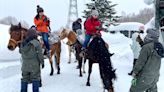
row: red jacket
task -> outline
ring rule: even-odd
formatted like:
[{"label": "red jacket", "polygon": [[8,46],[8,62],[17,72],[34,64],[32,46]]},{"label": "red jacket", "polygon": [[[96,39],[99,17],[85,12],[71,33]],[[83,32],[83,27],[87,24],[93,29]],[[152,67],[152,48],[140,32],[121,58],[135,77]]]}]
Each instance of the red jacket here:
[{"label": "red jacket", "polygon": [[100,32],[99,30],[96,30],[96,26],[100,26],[101,24],[101,23],[98,19],[94,19],[91,17],[87,19],[84,25],[86,30],[86,34],[87,34],[91,35],[96,33],[97,32],[101,33]]},{"label": "red jacket", "polygon": [[34,22],[36,26],[38,31],[43,32],[48,32],[49,30],[48,31],[49,22],[47,21],[43,21],[46,17],[44,14],[42,17],[38,19],[34,18]]}]

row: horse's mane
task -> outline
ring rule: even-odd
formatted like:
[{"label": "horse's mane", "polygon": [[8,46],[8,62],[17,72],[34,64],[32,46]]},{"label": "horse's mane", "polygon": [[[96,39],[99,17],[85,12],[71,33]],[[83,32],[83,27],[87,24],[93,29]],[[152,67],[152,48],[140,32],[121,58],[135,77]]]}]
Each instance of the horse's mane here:
[{"label": "horse's mane", "polygon": [[21,31],[22,29],[26,31],[28,30],[26,29],[21,27],[21,25],[11,25],[9,29],[9,32],[16,31]]}]

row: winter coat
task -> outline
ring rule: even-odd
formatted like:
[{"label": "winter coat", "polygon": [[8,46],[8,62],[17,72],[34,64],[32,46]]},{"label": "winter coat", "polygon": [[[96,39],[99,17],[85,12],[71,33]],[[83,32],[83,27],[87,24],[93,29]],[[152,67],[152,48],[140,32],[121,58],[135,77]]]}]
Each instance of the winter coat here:
[{"label": "winter coat", "polygon": [[44,58],[42,53],[42,49],[38,40],[34,39],[30,41],[21,47],[20,48],[19,50],[21,54],[22,60],[23,61],[22,64],[22,69],[21,67],[22,72],[31,72],[40,73],[40,64],[44,64]]},{"label": "winter coat", "polygon": [[149,82],[150,83],[154,81],[154,80],[158,80],[160,71],[161,61],[162,56],[163,58],[164,53],[163,49],[164,51],[164,49],[162,45],[158,42],[152,42],[145,44],[142,48],[140,52],[140,54],[138,60],[137,60],[135,65],[133,69],[133,71],[136,75],[136,77],[141,78],[139,77],[144,77],[145,81],[145,82]]},{"label": "winter coat", "polygon": [[81,23],[78,22],[78,21],[74,21],[76,22],[73,22],[72,26],[72,30],[76,32],[78,29],[82,29]]},{"label": "winter coat", "polygon": [[140,52],[140,54],[138,60],[137,60],[135,65],[133,69],[133,73],[137,75],[133,77],[135,77],[137,81],[136,80],[136,85],[132,85],[130,89],[130,92],[157,92],[157,82],[158,82],[161,63],[161,58],[164,57],[164,49],[162,45],[158,42],[152,42],[148,43],[144,45],[143,46]]},{"label": "winter coat", "polygon": [[132,38],[132,43],[131,48],[133,52],[134,56],[134,59],[138,59],[139,54],[141,49],[141,47],[139,43],[139,42],[136,41],[137,38],[139,34],[137,33],[133,33]]},{"label": "winter coat", "polygon": [[96,32],[100,33],[100,31],[96,29],[96,26],[101,26],[101,22],[97,19],[93,19],[91,16],[90,18],[88,18],[84,24],[84,26],[86,30],[86,34],[87,34],[91,35],[96,33]]},{"label": "winter coat", "polygon": [[36,26],[38,31],[42,32],[46,32],[47,33],[49,31],[48,28],[50,21],[46,19],[48,18],[44,15],[40,18],[35,17],[34,19],[34,23]]}]

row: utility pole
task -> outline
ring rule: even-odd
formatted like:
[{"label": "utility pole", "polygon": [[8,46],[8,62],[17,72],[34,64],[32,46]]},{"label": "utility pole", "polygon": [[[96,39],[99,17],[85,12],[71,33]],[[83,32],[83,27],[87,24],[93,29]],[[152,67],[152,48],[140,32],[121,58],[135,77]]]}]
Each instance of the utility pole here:
[{"label": "utility pole", "polygon": [[78,13],[77,0],[68,0],[70,1],[69,8],[68,16],[67,23],[66,27],[69,28],[71,28],[71,25],[73,22],[74,21],[78,18]]}]

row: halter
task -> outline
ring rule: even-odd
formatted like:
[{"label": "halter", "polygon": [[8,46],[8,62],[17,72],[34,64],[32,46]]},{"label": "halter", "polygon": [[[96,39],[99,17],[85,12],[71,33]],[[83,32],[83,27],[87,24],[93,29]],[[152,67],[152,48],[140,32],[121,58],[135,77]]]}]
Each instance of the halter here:
[{"label": "halter", "polygon": [[21,31],[21,39],[18,41],[16,41],[15,39],[11,39],[8,41],[12,42],[17,45],[22,42],[24,35],[22,29]]}]

